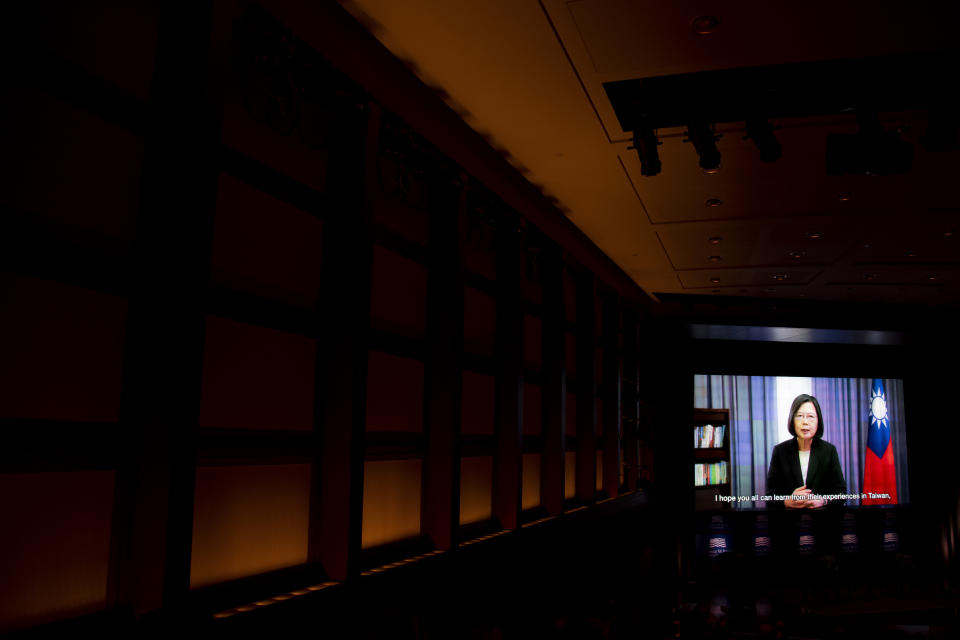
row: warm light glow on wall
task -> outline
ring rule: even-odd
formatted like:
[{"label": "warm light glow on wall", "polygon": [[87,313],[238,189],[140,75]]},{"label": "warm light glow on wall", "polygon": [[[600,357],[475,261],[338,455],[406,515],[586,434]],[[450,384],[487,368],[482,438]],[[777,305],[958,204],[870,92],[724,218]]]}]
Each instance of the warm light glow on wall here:
[{"label": "warm light glow on wall", "polygon": [[576,452],[570,451],[565,452],[564,491],[564,496],[566,500],[574,497],[576,493]]},{"label": "warm light glow on wall", "polygon": [[474,456],[461,458],[460,510],[459,521],[461,525],[487,520],[492,517],[492,478],[493,456]]},{"label": "warm light glow on wall", "polygon": [[2,518],[0,529],[0,582],[3,586],[0,602],[0,633],[99,611],[106,607],[108,566],[114,484],[114,473],[110,471],[90,472],[20,473],[0,474],[0,511]]},{"label": "warm light glow on wall", "polygon": [[541,502],[540,495],[541,453],[527,453],[522,455],[522,509],[526,510],[532,508],[539,506]]},{"label": "warm light glow on wall", "polygon": [[421,473],[422,464],[420,459],[385,461],[367,461],[364,466],[362,548],[371,547],[419,535],[420,529]]},{"label": "warm light glow on wall", "polygon": [[309,509],[309,464],[223,467],[201,467],[197,468],[191,567],[191,587],[198,587],[296,565],[306,562]]}]

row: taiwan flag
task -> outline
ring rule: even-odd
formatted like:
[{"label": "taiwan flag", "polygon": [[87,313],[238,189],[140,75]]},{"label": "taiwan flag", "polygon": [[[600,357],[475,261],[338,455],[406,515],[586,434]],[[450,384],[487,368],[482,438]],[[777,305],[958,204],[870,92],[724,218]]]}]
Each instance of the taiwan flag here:
[{"label": "taiwan flag", "polygon": [[[891,436],[886,396],[882,379],[873,379],[869,413],[869,433],[866,446],[863,491],[867,496],[861,499],[861,504],[897,504],[897,492],[894,459],[894,446]],[[876,496],[882,494],[887,494],[881,498]],[[876,494],[872,498],[870,494]]]}]

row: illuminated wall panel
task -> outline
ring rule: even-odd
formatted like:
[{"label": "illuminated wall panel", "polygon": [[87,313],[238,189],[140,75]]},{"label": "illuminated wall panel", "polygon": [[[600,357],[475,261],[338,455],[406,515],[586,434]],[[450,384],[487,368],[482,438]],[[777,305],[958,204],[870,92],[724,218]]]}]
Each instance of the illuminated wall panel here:
[{"label": "illuminated wall panel", "polygon": [[368,357],[368,373],[366,422],[367,430],[376,431],[391,431],[420,432],[423,428],[424,371],[424,365],[421,361],[370,350]]},{"label": "illuminated wall panel", "polygon": [[495,376],[482,374],[464,370],[462,376],[462,434],[486,434],[490,435],[494,434],[495,418],[494,406],[495,396]]},{"label": "illuminated wall panel", "polygon": [[524,510],[539,506],[541,502],[540,495],[541,457],[541,453],[527,453],[522,455],[522,501],[521,505]]},{"label": "illuminated wall panel", "polygon": [[364,468],[362,546],[366,548],[420,535],[420,514],[422,461],[417,459],[386,461],[366,461]]},{"label": "illuminated wall panel", "polygon": [[197,468],[191,564],[191,587],[199,587],[296,565],[306,562],[309,513],[310,465],[262,465],[264,466],[202,467]]},{"label": "illuminated wall panel", "polygon": [[460,524],[467,524],[487,520],[492,517],[492,486],[493,456],[475,456],[461,458],[460,512],[459,519]]},{"label": "illuminated wall panel", "polygon": [[139,205],[143,142],[137,134],[49,95],[25,90],[5,93],[4,120],[17,123],[5,131],[0,151],[0,165],[4,178],[4,186],[0,191],[0,205],[14,209],[3,215],[16,215],[17,211],[26,212],[64,229],[72,243],[80,246],[129,252],[134,244],[136,215]]},{"label": "illuminated wall panel", "polygon": [[526,382],[524,383],[523,414],[523,433],[526,435],[540,435],[542,430],[541,424],[542,404],[542,390],[540,385]]},{"label": "illuminated wall panel", "polygon": [[44,280],[0,272],[0,314],[5,328],[0,337],[0,416],[5,417],[114,422],[118,421],[121,389],[127,306],[125,298]]},{"label": "illuminated wall panel", "polygon": [[246,293],[313,310],[317,307],[321,278],[322,221],[315,216],[273,197],[221,172],[219,177],[211,262],[211,279],[213,283]]},{"label": "illuminated wall panel", "polygon": [[199,421],[200,427],[309,430],[313,427],[315,339],[238,322],[214,316],[207,316],[202,393]]},{"label": "illuminated wall panel", "polygon": [[464,342],[463,347],[466,352],[490,357],[494,356],[496,325],[496,302],[494,297],[471,287],[464,287]]},{"label": "illuminated wall panel", "polygon": [[566,499],[573,498],[576,492],[576,452],[568,451],[565,454],[564,486],[564,496]]},{"label": "illuminated wall panel", "polygon": [[394,252],[375,245],[373,249],[373,259],[371,289],[371,325],[375,328],[392,333],[419,338],[424,336],[426,331],[427,279],[427,270],[425,266]]},{"label": "illuminated wall panel", "polygon": [[0,474],[0,511],[2,518],[0,529],[0,580],[3,595],[0,599],[0,633],[14,629],[91,613],[106,608],[107,581],[114,480],[113,471],[26,473]]}]

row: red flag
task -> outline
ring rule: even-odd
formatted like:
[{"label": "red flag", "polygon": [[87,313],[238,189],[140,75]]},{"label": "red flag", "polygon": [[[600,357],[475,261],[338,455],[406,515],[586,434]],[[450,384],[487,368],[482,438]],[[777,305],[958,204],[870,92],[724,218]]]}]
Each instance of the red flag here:
[{"label": "red flag", "polygon": [[863,484],[863,493],[867,496],[860,500],[863,505],[880,504],[893,505],[898,504],[894,458],[894,444],[892,440],[883,381],[875,378],[873,381],[869,413],[870,423],[865,456],[865,464]]}]

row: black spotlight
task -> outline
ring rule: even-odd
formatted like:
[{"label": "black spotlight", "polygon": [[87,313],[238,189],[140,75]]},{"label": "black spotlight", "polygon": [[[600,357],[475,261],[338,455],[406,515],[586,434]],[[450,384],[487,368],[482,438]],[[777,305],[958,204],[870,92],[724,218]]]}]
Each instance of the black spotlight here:
[{"label": "black spotlight", "polygon": [[637,151],[639,159],[641,163],[641,175],[646,176],[655,176],[660,173],[662,167],[658,152],[658,146],[660,143],[653,128],[647,126],[643,126],[633,131],[633,148]]},{"label": "black spotlight", "polygon": [[688,125],[687,134],[689,141],[693,143],[695,149],[699,157],[699,166],[705,170],[712,170],[720,167],[721,155],[716,146],[716,141],[720,136],[715,135],[711,127],[704,122],[694,122]]},{"label": "black spotlight", "polygon": [[858,174],[862,175],[877,176],[905,173],[912,168],[913,149],[911,144],[901,139],[897,131],[884,130],[881,126],[876,112],[860,110],[857,116],[859,131],[855,134],[830,134],[827,140],[826,169],[828,175]]},{"label": "black spotlight", "polygon": [[775,138],[773,134],[774,128],[766,118],[760,117],[755,117],[746,120],[746,137],[752,139],[760,154],[762,162],[773,162],[781,158],[782,152],[782,147]]}]

